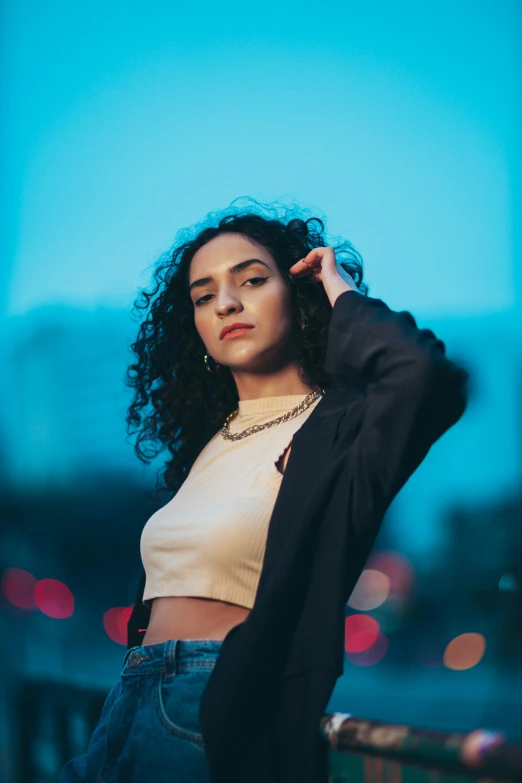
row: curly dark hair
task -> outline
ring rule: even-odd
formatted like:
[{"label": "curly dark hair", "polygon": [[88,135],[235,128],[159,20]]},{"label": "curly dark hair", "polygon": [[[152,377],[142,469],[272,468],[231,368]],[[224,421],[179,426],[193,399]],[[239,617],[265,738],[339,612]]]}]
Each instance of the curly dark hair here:
[{"label": "curly dark hair", "polygon": [[[290,286],[294,323],[301,321],[305,327],[297,329],[297,356],[300,378],[309,385],[321,388],[344,389],[341,379],[326,374],[324,366],[328,329],[332,308],[322,284],[311,277],[295,277],[287,270],[316,247],[330,246],[334,248],[337,261],[350,273],[360,293],[368,296],[369,286],[363,280],[363,260],[347,239],[336,245],[326,243],[324,221],[314,216],[303,219],[307,209],[283,207],[283,215],[279,214],[280,204],[261,205],[256,199],[249,199],[254,204],[244,208],[236,204],[240,199],[232,200],[230,208],[208,214],[204,220],[192,227],[178,231],[173,247],[159,258],[153,273],[153,291],[142,290],[134,303],[132,315],[141,321],[141,311],[147,308],[148,314],[141,324],[136,341],[129,346],[138,359],[126,370],[125,385],[136,390],[126,417],[128,435],[139,433],[134,448],[139,459],[147,464],[166,446],[172,456],[163,467],[163,485],[156,484],[155,492],[176,493],[201,449],[223,425],[227,416],[238,407],[238,392],[232,375],[227,367],[219,366],[214,373],[208,372],[203,358],[206,348],[195,326],[193,304],[188,291],[190,263],[197,250],[223,232],[240,234],[270,253],[283,277]],[[141,444],[152,441],[152,450],[146,451]]]}]

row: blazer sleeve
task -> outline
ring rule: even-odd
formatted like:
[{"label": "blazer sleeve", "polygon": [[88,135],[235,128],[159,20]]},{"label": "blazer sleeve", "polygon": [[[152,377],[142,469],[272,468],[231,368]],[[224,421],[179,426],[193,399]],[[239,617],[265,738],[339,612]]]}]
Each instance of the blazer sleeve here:
[{"label": "blazer sleeve", "polygon": [[419,329],[413,316],[407,311],[394,312],[381,300],[350,290],[338,295],[332,310],[325,361],[325,371],[346,380],[355,382],[364,389],[364,394],[352,410],[348,410],[339,427],[340,448],[345,448],[354,505],[351,516],[355,528],[368,526],[368,519],[375,519],[379,525],[390,503],[425,457],[433,443],[464,415],[468,399],[468,372],[446,356],[444,343],[429,329]]}]

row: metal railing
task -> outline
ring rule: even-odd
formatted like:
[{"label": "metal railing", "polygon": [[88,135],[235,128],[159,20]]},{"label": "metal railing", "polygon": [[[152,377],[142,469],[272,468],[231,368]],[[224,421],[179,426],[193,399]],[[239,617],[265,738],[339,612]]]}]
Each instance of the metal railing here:
[{"label": "metal railing", "polygon": [[85,752],[91,735],[98,722],[109,690],[52,680],[26,679],[18,684],[13,701],[14,778],[12,783],[33,783],[56,782],[60,769],[71,758]]},{"label": "metal railing", "polygon": [[522,783],[522,745],[508,742],[502,733],[477,729],[469,733],[442,732],[402,725],[372,721],[342,713],[336,713],[332,715],[325,714],[321,720],[320,731],[329,744],[330,783],[352,783],[358,781],[369,783],[449,783],[476,780],[482,783],[513,782]]},{"label": "metal railing", "polygon": [[[522,745],[508,742],[502,734],[480,730],[467,733],[447,733],[357,718],[345,713],[324,714],[318,730],[329,745],[330,783],[446,783],[463,783],[475,780],[484,783],[522,783]],[[59,770],[70,759],[84,752],[100,716],[108,690],[57,681],[32,679],[22,681],[15,690],[14,707],[13,739],[16,750],[14,783],[56,783]]]}]

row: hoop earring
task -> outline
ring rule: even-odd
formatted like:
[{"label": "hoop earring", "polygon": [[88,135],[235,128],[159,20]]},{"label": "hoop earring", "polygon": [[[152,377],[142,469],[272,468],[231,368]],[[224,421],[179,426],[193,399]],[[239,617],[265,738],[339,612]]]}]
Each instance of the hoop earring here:
[{"label": "hoop earring", "polygon": [[204,360],[207,367],[207,370],[211,372],[215,372],[220,365],[216,363],[215,364],[215,360],[211,360],[214,361],[214,368],[211,368],[208,361],[211,357],[207,354],[204,355]]}]

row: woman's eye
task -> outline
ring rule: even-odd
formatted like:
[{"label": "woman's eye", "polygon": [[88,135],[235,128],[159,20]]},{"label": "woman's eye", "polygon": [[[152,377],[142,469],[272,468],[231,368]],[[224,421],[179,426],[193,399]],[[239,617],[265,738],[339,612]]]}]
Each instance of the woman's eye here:
[{"label": "woman's eye", "polygon": [[[254,277],[248,279],[245,283],[253,281],[262,281],[254,284],[255,286],[262,285],[269,277]],[[195,306],[199,306],[209,301],[206,297],[213,296],[209,294],[202,297],[195,301]]]}]

